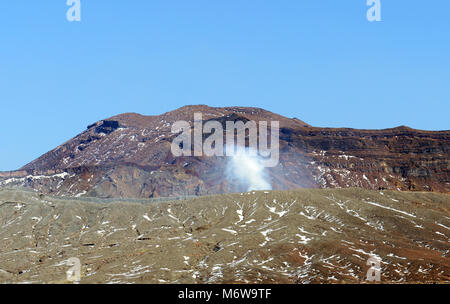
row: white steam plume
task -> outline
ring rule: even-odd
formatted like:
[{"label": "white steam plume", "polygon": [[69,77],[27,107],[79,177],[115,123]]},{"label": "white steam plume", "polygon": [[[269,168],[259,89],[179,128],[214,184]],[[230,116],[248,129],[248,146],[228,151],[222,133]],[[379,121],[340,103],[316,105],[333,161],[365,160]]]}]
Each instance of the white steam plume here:
[{"label": "white steam plume", "polygon": [[247,191],[260,190],[273,190],[265,171],[265,168],[262,164],[262,158],[258,155],[256,151],[250,150],[247,148],[237,147],[236,151],[230,157],[227,164],[227,178],[230,180],[238,180],[239,184],[244,187],[247,187]]}]

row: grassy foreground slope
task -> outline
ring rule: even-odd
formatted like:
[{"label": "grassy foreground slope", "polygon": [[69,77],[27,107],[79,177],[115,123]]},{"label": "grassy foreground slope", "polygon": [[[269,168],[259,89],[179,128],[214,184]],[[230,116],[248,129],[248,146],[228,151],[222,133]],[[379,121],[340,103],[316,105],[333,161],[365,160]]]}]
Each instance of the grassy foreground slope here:
[{"label": "grassy foreground slope", "polygon": [[65,261],[73,256],[79,258],[82,266],[81,283],[364,283],[369,266],[365,263],[371,255],[381,258],[381,281],[406,283],[423,282],[450,282],[450,196],[446,194],[411,192],[373,191],[354,189],[304,189],[292,191],[265,191],[201,197],[187,200],[162,202],[136,202],[63,199],[15,189],[0,189],[0,282],[65,283],[68,267]]}]

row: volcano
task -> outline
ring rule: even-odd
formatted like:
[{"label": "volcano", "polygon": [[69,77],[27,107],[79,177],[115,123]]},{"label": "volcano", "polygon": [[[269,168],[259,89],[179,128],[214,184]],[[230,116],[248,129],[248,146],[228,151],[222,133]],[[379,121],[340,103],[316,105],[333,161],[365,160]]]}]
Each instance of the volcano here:
[{"label": "volcano", "polygon": [[203,120],[279,121],[279,164],[275,167],[265,169],[273,190],[288,190],[302,188],[343,188],[356,187],[374,190],[420,191],[450,193],[450,131],[422,131],[403,126],[385,130],[361,130],[345,128],[321,128],[312,126],[297,118],[288,118],[259,108],[241,107],[215,108],[203,105],[183,107],[161,115],[147,116],[134,113],[121,114],[89,125],[85,131],[16,171],[0,172],[0,186],[31,188],[44,194],[59,196],[113,198],[139,198],[184,197],[245,191],[240,184],[226,178],[226,157],[188,156],[174,157],[171,151],[171,144],[176,135],[171,132],[171,126],[177,121],[186,121],[193,125],[194,113],[202,113]]}]

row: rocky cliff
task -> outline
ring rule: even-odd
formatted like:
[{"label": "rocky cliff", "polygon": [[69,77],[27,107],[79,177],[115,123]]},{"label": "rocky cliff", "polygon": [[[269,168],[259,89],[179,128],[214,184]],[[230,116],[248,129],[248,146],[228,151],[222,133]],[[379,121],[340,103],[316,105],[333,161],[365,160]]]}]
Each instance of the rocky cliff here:
[{"label": "rocky cliff", "polygon": [[0,186],[18,186],[31,188],[46,194],[70,196],[123,197],[141,198],[212,194],[244,191],[243,186],[226,178],[227,157],[174,157],[171,152],[171,143],[175,136],[171,131],[172,123],[181,120],[193,123],[194,113],[202,113],[204,120],[228,120],[279,121],[280,149],[280,161],[277,167],[266,169],[272,188],[280,190],[302,188],[335,188],[358,187],[377,190],[382,189],[420,191],[450,192],[450,131],[424,131],[403,127],[381,130],[363,130],[313,127],[296,118],[287,118],[262,109],[238,107],[216,108],[201,106],[188,106],[157,116],[147,116],[131,113],[123,114],[100,121],[88,126],[87,130],[16,171],[0,173]]}]

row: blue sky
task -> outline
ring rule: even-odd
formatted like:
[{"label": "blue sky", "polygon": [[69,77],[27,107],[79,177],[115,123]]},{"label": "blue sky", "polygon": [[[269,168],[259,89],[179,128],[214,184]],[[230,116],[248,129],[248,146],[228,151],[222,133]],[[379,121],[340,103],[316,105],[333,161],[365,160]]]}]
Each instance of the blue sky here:
[{"label": "blue sky", "polygon": [[450,97],[450,2],[446,0],[422,1],[382,0],[382,22],[368,22],[366,18],[366,0],[245,0],[174,0],[170,1],[150,0],[81,0],[82,23],[66,21],[67,0],[35,1],[0,1],[0,96],[2,124],[0,154],[0,170],[16,169],[81,132],[92,122],[124,112],[136,112],[149,115],[158,114],[189,104],[207,104],[211,106],[257,106],[290,117],[297,117],[315,126],[379,129],[405,125],[420,129],[435,130],[449,129]]}]

